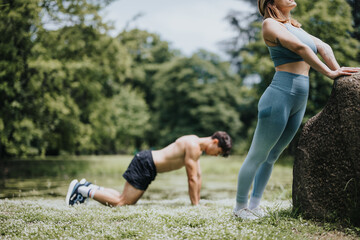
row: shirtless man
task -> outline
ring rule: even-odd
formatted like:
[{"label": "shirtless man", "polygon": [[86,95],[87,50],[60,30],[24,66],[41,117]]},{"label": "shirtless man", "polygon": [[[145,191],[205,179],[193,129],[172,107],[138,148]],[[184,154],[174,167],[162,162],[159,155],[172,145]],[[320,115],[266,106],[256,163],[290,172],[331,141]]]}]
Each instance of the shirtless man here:
[{"label": "shirtless man", "polygon": [[146,190],[148,186],[155,178],[158,173],[168,172],[185,166],[188,179],[189,197],[193,205],[198,205],[200,199],[201,177],[200,163],[199,159],[203,152],[209,155],[216,156],[220,154],[227,158],[232,147],[232,140],[226,132],[218,131],[209,137],[200,137],[193,135],[188,135],[178,138],[175,142],[160,150],[153,151],[149,150],[140,152],[135,155],[128,168],[123,175],[126,180],[122,194],[113,189],[100,187],[90,183],[83,179],[79,182],[74,179],[70,184],[66,198],[66,205],[72,205],[82,203],[89,197],[105,205],[116,206],[129,205],[136,204]]}]

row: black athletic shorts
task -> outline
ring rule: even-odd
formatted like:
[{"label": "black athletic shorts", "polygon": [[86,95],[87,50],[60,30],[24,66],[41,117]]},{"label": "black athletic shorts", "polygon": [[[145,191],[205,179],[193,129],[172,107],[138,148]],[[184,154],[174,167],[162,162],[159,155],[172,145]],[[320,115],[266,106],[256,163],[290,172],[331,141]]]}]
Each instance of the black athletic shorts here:
[{"label": "black athletic shorts", "polygon": [[136,154],[129,165],[127,170],[124,172],[123,177],[134,187],[141,190],[145,191],[148,187],[148,186],[155,178],[157,174],[156,168],[153,160],[151,151],[149,150],[145,150],[147,151],[142,151]]}]

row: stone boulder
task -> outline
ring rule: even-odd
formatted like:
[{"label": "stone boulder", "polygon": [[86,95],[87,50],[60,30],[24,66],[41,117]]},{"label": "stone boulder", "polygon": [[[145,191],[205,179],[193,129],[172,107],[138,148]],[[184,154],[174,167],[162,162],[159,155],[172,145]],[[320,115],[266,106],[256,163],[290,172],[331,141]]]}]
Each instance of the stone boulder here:
[{"label": "stone boulder", "polygon": [[348,77],[341,77],[335,81],[330,98],[322,111],[307,121],[301,133],[296,151],[293,172],[293,192],[292,196],[293,200],[294,211],[297,211],[307,218],[312,218],[324,220],[349,220],[355,225],[360,226],[360,72]]}]

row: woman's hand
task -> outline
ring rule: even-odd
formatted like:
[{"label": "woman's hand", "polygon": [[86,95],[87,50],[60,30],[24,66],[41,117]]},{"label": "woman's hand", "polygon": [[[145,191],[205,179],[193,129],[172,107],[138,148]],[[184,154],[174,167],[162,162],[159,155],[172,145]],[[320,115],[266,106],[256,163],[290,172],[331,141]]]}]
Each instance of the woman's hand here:
[{"label": "woman's hand", "polygon": [[349,76],[360,71],[360,68],[358,67],[341,67],[336,70],[329,72],[328,77],[332,79],[335,79],[341,76]]}]

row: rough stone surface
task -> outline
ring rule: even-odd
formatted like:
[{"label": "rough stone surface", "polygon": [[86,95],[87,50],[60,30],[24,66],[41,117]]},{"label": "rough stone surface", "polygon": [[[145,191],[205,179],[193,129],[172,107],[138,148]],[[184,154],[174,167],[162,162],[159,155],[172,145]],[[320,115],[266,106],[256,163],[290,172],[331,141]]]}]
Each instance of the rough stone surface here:
[{"label": "rough stone surface", "polygon": [[335,83],[330,97],[327,104],[322,111],[310,119],[305,125],[301,133],[297,149],[296,149],[293,173],[293,200],[294,210],[298,211],[305,217],[310,218],[330,220],[339,219],[346,220],[350,219],[353,224],[360,226],[360,72],[349,77],[341,77]]}]

